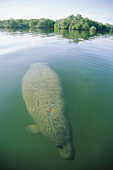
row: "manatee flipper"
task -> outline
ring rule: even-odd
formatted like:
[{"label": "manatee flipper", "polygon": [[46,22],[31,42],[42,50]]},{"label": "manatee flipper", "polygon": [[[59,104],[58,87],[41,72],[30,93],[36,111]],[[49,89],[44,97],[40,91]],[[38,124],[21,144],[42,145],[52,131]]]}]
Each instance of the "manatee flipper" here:
[{"label": "manatee flipper", "polygon": [[35,135],[39,133],[41,133],[39,128],[38,125],[30,125],[25,128],[25,129],[32,134]]}]

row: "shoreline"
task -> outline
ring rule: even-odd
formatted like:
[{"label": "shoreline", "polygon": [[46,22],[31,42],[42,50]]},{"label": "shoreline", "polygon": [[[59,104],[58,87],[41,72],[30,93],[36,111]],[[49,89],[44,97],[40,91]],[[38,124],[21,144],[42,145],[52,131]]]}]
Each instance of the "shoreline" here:
[{"label": "shoreline", "polygon": [[35,27],[0,27],[0,29],[16,29],[27,30],[31,29],[44,30],[53,30],[66,31],[83,31],[90,32],[103,33],[108,33],[113,32],[113,31],[101,30],[92,31],[87,29],[66,29],[58,28],[50,27],[52,28],[45,27],[41,28]]}]

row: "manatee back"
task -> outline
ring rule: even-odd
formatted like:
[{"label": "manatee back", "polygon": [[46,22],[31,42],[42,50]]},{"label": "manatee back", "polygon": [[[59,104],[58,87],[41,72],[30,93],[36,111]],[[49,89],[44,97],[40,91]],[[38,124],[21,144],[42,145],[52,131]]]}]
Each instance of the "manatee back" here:
[{"label": "manatee back", "polygon": [[51,117],[58,117],[58,115],[64,108],[64,102],[62,96],[62,90],[59,79],[57,75],[51,68],[44,64],[35,64],[31,66],[31,67],[26,73],[24,76],[22,83],[22,92],[24,100],[26,104],[28,110],[30,114],[36,123],[39,123],[39,119],[41,122],[41,124],[44,120],[41,121],[44,117],[48,118],[50,114]]},{"label": "manatee back", "polygon": [[71,126],[70,125],[68,117],[64,114],[65,110],[65,106],[64,101],[62,94],[62,90],[59,79],[57,75],[51,68],[44,64],[35,64],[31,66],[31,67],[26,73],[23,79],[22,84],[22,91],[24,100],[28,110],[34,121],[39,126],[41,131],[44,135],[49,137],[50,140],[57,145],[61,145],[65,140],[72,138]]}]

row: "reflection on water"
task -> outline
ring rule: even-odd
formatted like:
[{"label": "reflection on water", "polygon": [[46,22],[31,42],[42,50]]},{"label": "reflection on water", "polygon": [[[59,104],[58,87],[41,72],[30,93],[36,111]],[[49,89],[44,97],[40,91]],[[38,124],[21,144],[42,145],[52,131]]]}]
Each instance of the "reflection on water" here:
[{"label": "reflection on water", "polygon": [[93,39],[98,37],[108,35],[106,36],[111,35],[113,35],[113,33],[104,33],[106,32],[102,33],[89,31],[85,31],[73,30],[68,30],[70,31],[66,30],[55,29],[55,33],[59,35],[62,35],[62,37],[67,39],[74,40],[69,42],[72,42],[77,43],[81,41],[88,40],[93,38]]},{"label": "reflection on water", "polygon": [[37,28],[23,29],[9,28],[3,28],[5,29],[0,29],[0,32],[8,32],[12,34],[10,35],[18,35],[16,34],[22,35],[26,34],[31,33],[32,36],[38,36],[43,37],[41,38],[55,36],[56,33],[56,35],[60,35],[64,38],[72,40],[73,41],[69,41],[72,42],[77,43],[81,41],[92,39],[102,36],[106,37],[106,36],[108,37],[113,36],[113,32],[99,32],[85,31],[73,30],[69,30],[53,29],[35,29]]},{"label": "reflection on water", "polygon": [[6,54],[9,53],[16,51],[18,51],[26,48],[30,48],[38,45],[38,46],[42,44],[43,42],[42,38],[50,37],[54,36],[54,34],[52,30],[41,30],[27,29],[23,30],[25,29],[0,29],[0,55]]},{"label": "reflection on water", "polygon": [[14,35],[18,34],[23,35],[27,33],[32,33],[32,35],[41,35],[43,38],[44,35],[48,36],[52,36],[52,33],[54,33],[54,30],[52,29],[36,29],[32,28],[28,29],[30,28],[26,29],[28,28],[23,29],[17,28],[19,29],[15,28],[7,28],[1,29],[0,27],[0,32],[7,32],[8,34],[8,32],[12,34],[10,35]]},{"label": "reflection on water", "polygon": [[[112,169],[113,165],[113,96],[113,35],[105,33],[97,33],[93,35],[89,32],[80,31],[52,30],[38,30],[34,29],[26,30],[0,30],[0,169],[23,170],[36,170],[38,169],[43,170],[47,169],[72,170],[97,170],[95,169],[103,170]],[[62,87],[65,92],[69,110],[69,116],[73,131],[73,144],[76,149],[76,154],[75,158],[72,162],[66,161],[59,156],[59,153],[53,144],[42,135],[29,135],[24,129],[29,125],[34,123],[28,112],[22,96],[22,91],[21,86],[23,77],[27,70],[35,63],[46,63],[59,77]]]}]

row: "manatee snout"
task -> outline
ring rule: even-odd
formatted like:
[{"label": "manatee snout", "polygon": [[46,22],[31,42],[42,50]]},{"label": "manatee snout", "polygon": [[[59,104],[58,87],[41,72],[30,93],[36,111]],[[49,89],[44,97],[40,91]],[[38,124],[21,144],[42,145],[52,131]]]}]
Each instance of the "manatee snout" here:
[{"label": "manatee snout", "polygon": [[60,156],[61,154],[62,158],[64,158],[66,160],[70,160],[70,161],[74,160],[75,154],[75,150],[72,143],[68,143],[59,148]]}]

